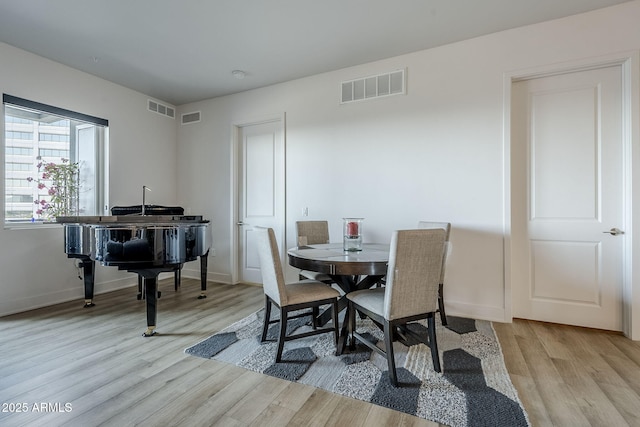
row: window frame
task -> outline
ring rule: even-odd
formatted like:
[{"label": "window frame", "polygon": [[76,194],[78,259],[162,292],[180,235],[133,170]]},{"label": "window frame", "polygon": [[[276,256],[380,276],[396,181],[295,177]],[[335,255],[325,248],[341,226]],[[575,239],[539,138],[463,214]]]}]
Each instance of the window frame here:
[{"label": "window frame", "polygon": [[[2,202],[3,208],[0,216],[5,229],[20,228],[30,228],[36,226],[59,226],[54,223],[38,219],[8,220],[6,213],[7,205],[6,182],[9,178],[7,174],[7,137],[6,132],[7,127],[5,121],[7,107],[12,107],[29,110],[40,113],[45,113],[57,116],[62,120],[69,120],[103,128],[95,133],[95,173],[96,177],[95,184],[95,215],[101,215],[108,203],[107,199],[108,189],[107,185],[109,124],[108,120],[93,116],[21,98],[4,93],[3,97],[1,125],[2,133],[2,146],[1,151],[2,165],[0,170],[3,176],[2,189]],[[70,156],[74,155],[75,148],[70,146]],[[78,127],[69,126],[74,130]]]}]

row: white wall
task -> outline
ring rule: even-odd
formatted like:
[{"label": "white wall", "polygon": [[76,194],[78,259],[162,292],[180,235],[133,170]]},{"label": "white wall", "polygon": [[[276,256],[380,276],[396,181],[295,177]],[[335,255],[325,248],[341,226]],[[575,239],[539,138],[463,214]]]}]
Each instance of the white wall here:
[{"label": "white wall", "polygon": [[[110,179],[109,194],[110,206],[140,204],[143,184],[154,190],[146,196],[149,204],[176,204],[176,162],[175,158],[176,126],[175,120],[147,111],[146,107],[148,98],[144,95],[4,44],[0,42],[0,92],[51,105],[107,119],[110,125]],[[40,227],[36,229],[0,229],[0,316],[67,300],[78,299],[80,308],[84,297],[83,282],[78,279],[73,260],[67,259],[64,253],[62,227],[46,228]],[[136,283],[135,276],[115,269],[98,267],[96,275],[96,294]],[[1,180],[0,189],[4,193],[4,180]]]},{"label": "white wall", "polygon": [[[640,49],[640,0],[602,10],[512,30],[420,52],[180,107],[178,113],[202,110],[203,122],[178,128],[178,202],[212,219],[213,239],[217,254],[209,263],[209,278],[231,281],[231,232],[233,228],[231,182],[231,124],[269,115],[286,113],[287,213],[287,246],[295,246],[294,221],[302,219],[302,207],[309,207],[309,219],[329,219],[333,241],[339,239],[342,216],[365,216],[365,241],[389,241],[391,230],[414,226],[418,220],[442,220],[451,221],[453,249],[448,266],[446,294],[448,313],[508,321],[510,304],[505,298],[503,231],[505,225],[504,118],[504,75],[514,71],[606,56],[616,52]],[[408,95],[339,106],[339,82],[407,67]]]}]

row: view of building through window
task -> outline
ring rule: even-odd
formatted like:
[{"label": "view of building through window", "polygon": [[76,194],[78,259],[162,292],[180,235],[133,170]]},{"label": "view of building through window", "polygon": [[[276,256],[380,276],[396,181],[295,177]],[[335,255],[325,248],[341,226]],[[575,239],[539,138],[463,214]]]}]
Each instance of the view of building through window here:
[{"label": "view of building through window", "polygon": [[[73,214],[94,215],[100,212],[103,204],[104,180],[104,140],[106,136],[106,125],[76,119],[82,114],[75,113],[65,116],[66,110],[48,107],[56,113],[42,109],[30,108],[34,106],[47,107],[42,104],[25,102],[29,107],[8,102],[5,94],[4,111],[5,130],[4,143],[5,177],[4,206],[5,223],[28,222],[38,222],[52,219],[61,212],[61,203],[65,202],[67,207],[73,206]],[[66,188],[74,186],[77,191]]]}]

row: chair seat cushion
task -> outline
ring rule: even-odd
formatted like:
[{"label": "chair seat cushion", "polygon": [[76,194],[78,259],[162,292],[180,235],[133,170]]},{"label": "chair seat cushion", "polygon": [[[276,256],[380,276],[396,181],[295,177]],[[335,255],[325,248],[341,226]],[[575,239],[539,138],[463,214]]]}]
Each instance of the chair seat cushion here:
[{"label": "chair seat cushion", "polygon": [[338,291],[323,283],[309,280],[310,281],[303,281],[286,285],[287,299],[287,305],[306,303],[318,300],[334,298],[338,298],[340,294]]},{"label": "chair seat cushion", "polygon": [[375,288],[371,289],[367,289],[353,292],[347,294],[347,298],[363,308],[381,316],[384,314],[384,306],[385,288]]}]

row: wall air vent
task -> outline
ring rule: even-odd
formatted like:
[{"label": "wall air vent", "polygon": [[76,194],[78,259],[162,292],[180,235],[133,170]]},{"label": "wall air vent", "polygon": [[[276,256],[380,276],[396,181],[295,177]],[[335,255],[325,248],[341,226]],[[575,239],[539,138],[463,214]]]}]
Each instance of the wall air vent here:
[{"label": "wall air vent", "polygon": [[181,119],[181,124],[183,125],[195,123],[200,122],[201,118],[201,112],[199,111],[195,111],[197,112],[193,112],[182,114]]},{"label": "wall air vent", "polygon": [[341,85],[341,104],[349,103],[394,95],[406,94],[406,71],[403,69],[390,72],[342,82]]},{"label": "wall air vent", "polygon": [[171,118],[175,118],[175,108],[167,106],[152,100],[148,100],[148,110]]}]

